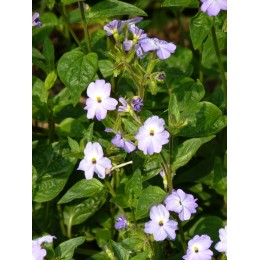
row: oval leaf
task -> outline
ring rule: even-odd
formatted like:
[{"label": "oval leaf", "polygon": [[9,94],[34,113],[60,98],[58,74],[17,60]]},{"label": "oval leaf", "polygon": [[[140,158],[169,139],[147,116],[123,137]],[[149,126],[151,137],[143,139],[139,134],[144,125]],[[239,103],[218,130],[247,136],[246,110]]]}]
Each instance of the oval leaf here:
[{"label": "oval leaf", "polygon": [[56,197],[61,191],[64,187],[66,183],[69,176],[73,170],[75,164],[77,160],[70,156],[65,156],[70,153],[70,149],[63,146],[65,145],[60,143],[56,143],[51,146],[49,145],[43,145],[35,149],[32,157],[34,168],[35,166],[37,176],[35,178],[35,171],[34,174],[34,178],[32,196],[33,201],[40,202],[45,202],[50,200]]},{"label": "oval leaf", "polygon": [[188,140],[184,142],[179,146],[178,145],[177,151],[174,157],[174,161],[172,165],[172,171],[174,172],[179,168],[182,166],[183,166],[189,162],[191,158],[195,155],[196,151],[205,143],[213,139],[216,136],[208,136],[210,137],[197,138],[193,138]]},{"label": "oval leaf", "polygon": [[150,186],[145,189],[142,192],[138,201],[136,213],[136,219],[140,219],[147,216],[149,214],[149,210],[151,206],[158,204],[163,200],[166,194],[160,187],[156,186]]},{"label": "oval leaf", "polygon": [[86,55],[81,51],[77,50],[73,50],[66,53],[60,58],[57,69],[59,77],[66,86],[69,89],[74,106],[78,103],[81,94],[83,90],[85,90],[94,77],[98,68],[98,57],[96,53],[90,53]]},{"label": "oval leaf", "polygon": [[90,197],[101,191],[103,188],[103,184],[98,180],[94,178],[90,180],[88,180],[84,179],[78,182],[69,189],[61,199],[58,203],[60,204],[69,202],[77,198],[81,198]]},{"label": "oval leaf", "polygon": [[222,115],[222,113],[220,109],[212,103],[204,101],[205,102],[200,102],[193,106],[188,109],[184,110],[181,114],[181,118],[187,120],[188,124],[182,128],[180,130],[177,135],[179,136],[194,137],[203,137],[218,133],[220,131],[226,126],[226,117]]},{"label": "oval leaf", "polygon": [[177,7],[175,6],[186,7],[195,8],[199,6],[199,1],[197,0],[165,0],[162,4],[161,6],[164,7],[170,7],[174,6]]},{"label": "oval leaf", "polygon": [[199,12],[191,19],[190,26],[190,34],[193,46],[195,50],[199,48],[200,47],[202,43],[210,32],[212,24],[212,20],[210,16],[209,16],[203,12]]},{"label": "oval leaf", "polygon": [[55,253],[58,258],[59,256],[59,259],[73,259],[74,251],[79,245],[83,244],[84,240],[85,242],[85,237],[81,236],[82,237],[73,238],[62,243],[56,248],[55,249]]}]

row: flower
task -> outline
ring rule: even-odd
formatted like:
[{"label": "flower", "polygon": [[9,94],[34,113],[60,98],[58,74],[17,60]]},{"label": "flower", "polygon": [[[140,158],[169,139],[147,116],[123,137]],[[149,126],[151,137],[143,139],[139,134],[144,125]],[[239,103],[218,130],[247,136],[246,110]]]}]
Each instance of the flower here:
[{"label": "flower", "polygon": [[46,242],[47,243],[52,243],[54,238],[56,238],[55,236],[48,235],[32,240],[32,259],[35,260],[43,260],[47,253],[47,252],[43,247],[42,249],[41,244]]},{"label": "flower", "polygon": [[138,42],[141,46],[144,52],[152,51],[153,50],[157,50],[157,55],[159,59],[163,60],[169,58],[172,52],[173,53],[175,51],[176,47],[177,46],[172,43],[169,43],[163,40],[160,40],[156,38],[143,38],[145,39],[140,39]]},{"label": "flower", "polygon": [[124,98],[120,97],[119,99],[120,103],[124,106],[119,106],[118,108],[118,112],[129,112],[130,111],[130,107],[127,102]]},{"label": "flower", "polygon": [[38,19],[39,15],[39,13],[37,12],[35,12],[32,17],[32,26],[34,26],[41,27],[42,25],[41,21]]},{"label": "flower", "polygon": [[136,18],[132,18],[127,20],[122,20],[122,28],[126,23],[129,30],[134,27],[135,27],[135,24],[138,23],[143,20],[143,17],[134,17]]},{"label": "flower", "polygon": [[169,142],[169,133],[165,130],[164,129],[164,124],[165,124],[164,120],[160,118],[157,116],[152,116],[145,121],[143,126],[140,127],[138,132],[136,136],[135,137],[138,141],[138,149],[142,150],[146,156],[146,154],[160,153],[162,149],[162,145],[163,145]]},{"label": "flower", "polygon": [[210,16],[217,16],[221,9],[222,10],[227,10],[227,0],[200,0],[203,4],[202,3],[201,10],[205,13],[206,13]]},{"label": "flower", "polygon": [[79,165],[78,170],[80,170],[84,171],[86,179],[92,179],[95,171],[99,178],[104,179],[105,177],[105,170],[108,168],[112,168],[111,160],[103,156],[103,150],[100,144],[96,142],[95,141],[92,145],[92,142],[88,142],[84,150],[84,155],[85,155],[84,159],[82,159]]},{"label": "flower", "polygon": [[131,101],[131,105],[133,110],[139,112],[141,111],[141,106],[143,106],[143,100],[142,98],[138,96],[134,96]]},{"label": "flower", "polygon": [[126,138],[123,138],[118,132],[116,135],[111,141],[115,146],[119,148],[123,148],[127,153],[130,153],[136,149],[136,148],[133,142],[125,139]]},{"label": "flower", "polygon": [[188,260],[209,260],[213,259],[211,257],[213,254],[213,252],[209,249],[213,241],[212,241],[208,235],[200,235],[202,236],[196,235],[195,237],[191,239],[188,243],[188,248],[186,253],[187,254],[183,256],[183,259]]},{"label": "flower", "polygon": [[106,35],[109,36],[113,35],[119,32],[118,31],[118,30],[121,26],[121,21],[119,20],[114,20],[104,26],[103,28],[106,32]]},{"label": "flower", "polygon": [[175,239],[176,235],[175,231],[178,229],[177,226],[177,222],[169,219],[170,214],[167,210],[164,205],[160,204],[156,206],[152,206],[150,210],[150,216],[151,220],[149,222],[145,223],[145,227],[144,232],[149,234],[153,234],[154,238],[154,240],[159,241],[161,241],[168,237],[172,240]]},{"label": "flower", "polygon": [[196,211],[195,207],[198,207],[198,204],[196,203],[197,199],[194,199],[193,195],[184,193],[181,189],[177,189],[179,190],[173,190],[171,194],[166,197],[164,202],[165,202],[167,210],[173,211],[179,214],[179,217],[182,221],[190,219],[191,215],[191,213],[195,213]]},{"label": "flower", "polygon": [[113,98],[110,98],[111,87],[111,83],[106,83],[105,80],[101,79],[102,80],[98,79],[94,82],[91,82],[88,87],[87,89],[87,93],[88,97],[86,101],[86,106],[83,108],[88,111],[87,113],[87,117],[88,119],[92,119],[96,116],[99,121],[100,121],[106,117],[108,109],[109,110],[115,110],[118,103],[118,101]]},{"label": "flower", "polygon": [[215,249],[220,252],[225,252],[226,256],[227,254],[227,226],[226,226],[223,228],[219,229],[219,235],[220,241],[215,245]]},{"label": "flower", "polygon": [[124,214],[120,214],[119,217],[116,218],[116,222],[117,221],[115,225],[115,228],[118,230],[125,228],[127,228],[128,224],[126,216]]}]

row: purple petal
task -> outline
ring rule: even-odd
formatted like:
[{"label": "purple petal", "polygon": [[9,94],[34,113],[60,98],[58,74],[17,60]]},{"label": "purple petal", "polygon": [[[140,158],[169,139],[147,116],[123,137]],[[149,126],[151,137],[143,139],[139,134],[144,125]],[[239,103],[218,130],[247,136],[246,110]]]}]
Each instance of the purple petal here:
[{"label": "purple petal", "polygon": [[125,51],[129,51],[131,48],[133,44],[133,41],[131,40],[126,40],[123,42],[123,46]]},{"label": "purple petal", "polygon": [[123,145],[124,150],[128,153],[130,153],[136,149],[136,148],[133,142],[129,141],[125,141],[124,146]]},{"label": "purple petal", "polygon": [[107,111],[106,109],[102,107],[102,104],[101,106],[100,104],[96,106],[96,116],[99,121],[103,120],[106,116],[107,115]]},{"label": "purple petal", "polygon": [[118,101],[116,99],[108,97],[109,98],[107,98],[103,100],[102,101],[101,103],[103,108],[107,110],[111,110],[109,111],[115,110],[118,103]]}]

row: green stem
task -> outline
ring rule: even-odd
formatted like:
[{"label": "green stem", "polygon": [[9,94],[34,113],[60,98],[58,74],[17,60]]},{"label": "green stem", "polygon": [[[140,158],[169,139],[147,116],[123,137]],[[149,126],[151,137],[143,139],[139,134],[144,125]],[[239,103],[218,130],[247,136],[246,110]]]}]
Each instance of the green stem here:
[{"label": "green stem", "polygon": [[[117,196],[116,195],[116,193],[109,181],[110,180],[106,179],[105,180],[104,182],[109,192],[112,196],[113,197]],[[119,210],[125,215],[126,215],[124,209],[120,206],[118,206]]]},{"label": "green stem", "polygon": [[162,162],[163,167],[167,180],[168,189],[171,194],[173,189],[172,180],[171,171],[169,167],[165,157],[164,156],[162,152],[160,154],[162,158],[163,162],[163,164]]},{"label": "green stem", "polygon": [[67,27],[69,30],[72,36],[78,45],[83,51],[84,49],[81,43],[74,32],[70,26],[70,24],[66,16],[61,8],[58,8],[58,10],[61,14],[67,26]]},{"label": "green stem", "polygon": [[199,51],[199,79],[202,84],[203,82],[203,76],[202,63],[201,65],[202,61],[201,63],[202,59],[202,46],[198,49]]},{"label": "green stem", "polygon": [[224,99],[225,107],[227,107],[227,83],[225,75],[225,70],[223,64],[221,60],[221,55],[218,44],[216,35],[215,24],[215,18],[213,21],[213,26],[211,28],[211,32],[214,46],[216,54],[221,77],[224,90]]},{"label": "green stem", "polygon": [[84,30],[85,38],[86,43],[88,52],[91,52],[91,46],[89,34],[88,29],[88,22],[86,20],[84,10],[83,2],[79,2],[80,11],[82,20],[83,22],[83,26]]},{"label": "green stem", "polygon": [[65,238],[67,234],[66,231],[65,225],[63,219],[62,210],[60,204],[57,204],[58,217],[59,219],[60,226],[62,233],[62,234]]},{"label": "green stem", "polygon": [[185,239],[183,230],[181,221],[177,215],[178,228],[180,235],[181,239],[181,243],[183,248],[184,253],[186,252],[187,248]]},{"label": "green stem", "polygon": [[72,236],[71,232],[72,228],[72,216],[71,216],[68,221],[67,230],[67,237],[70,239]]}]

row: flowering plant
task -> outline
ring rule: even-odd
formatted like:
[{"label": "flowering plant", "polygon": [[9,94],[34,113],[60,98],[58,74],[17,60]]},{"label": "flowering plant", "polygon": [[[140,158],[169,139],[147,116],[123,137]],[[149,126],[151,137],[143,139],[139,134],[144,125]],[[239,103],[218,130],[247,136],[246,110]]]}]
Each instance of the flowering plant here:
[{"label": "flowering plant", "polygon": [[42,2],[32,15],[33,73],[32,81],[33,153],[32,189],[33,209],[33,259],[105,259],[199,259],[223,259],[227,256],[226,237],[226,115],[227,111],[226,56],[226,0],[182,0],[167,0],[156,2],[134,1],[100,0],[88,5],[80,0],[49,0]]}]

